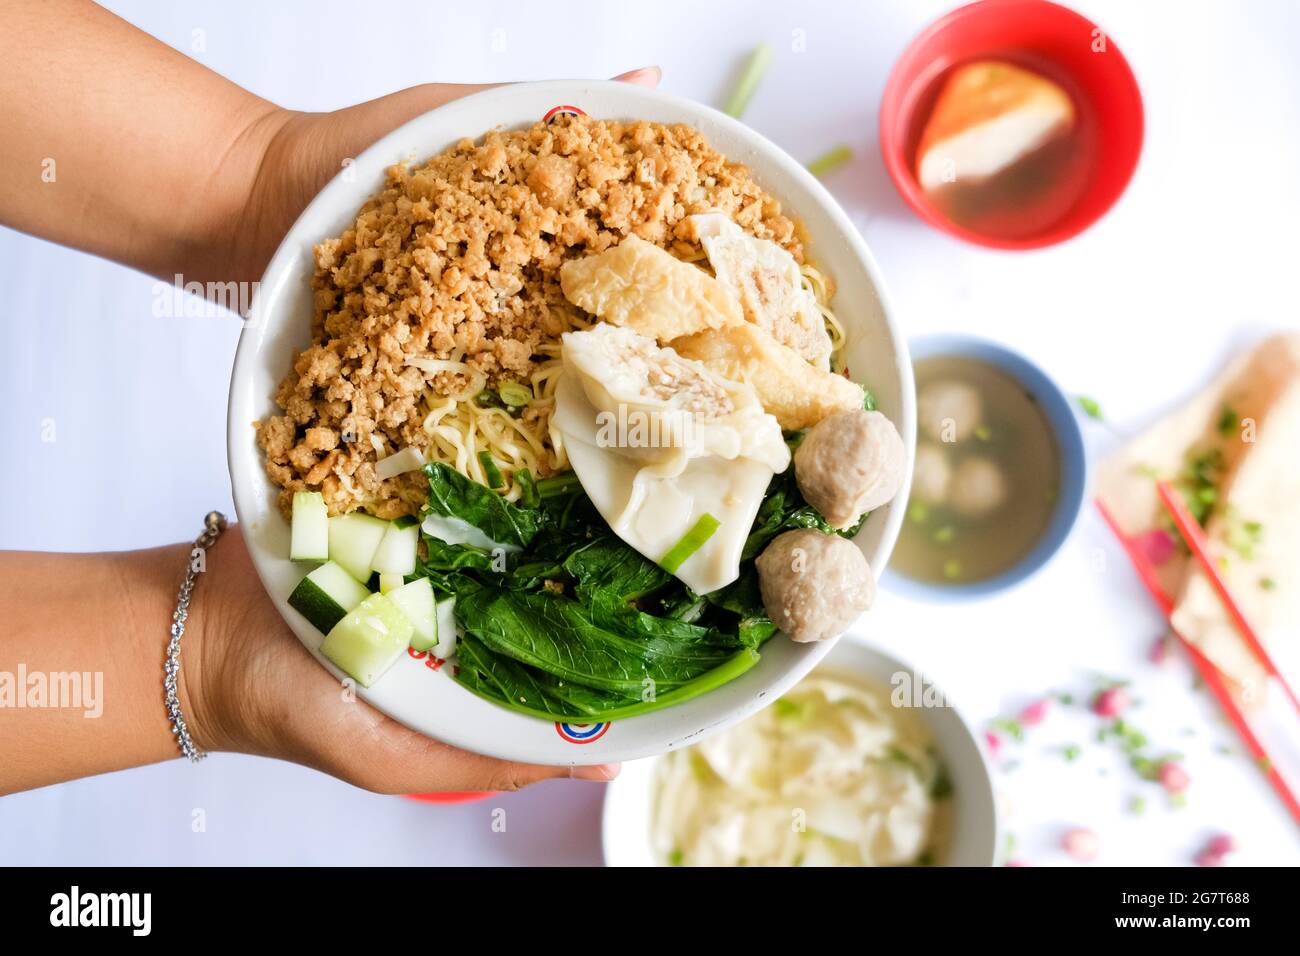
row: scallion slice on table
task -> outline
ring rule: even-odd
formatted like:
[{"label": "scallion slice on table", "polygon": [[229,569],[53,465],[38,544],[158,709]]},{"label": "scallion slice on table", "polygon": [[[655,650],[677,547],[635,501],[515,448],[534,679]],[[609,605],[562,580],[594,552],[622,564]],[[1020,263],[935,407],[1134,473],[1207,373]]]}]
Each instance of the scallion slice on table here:
[{"label": "scallion slice on table", "polygon": [[852,149],[843,143],[834,147],[809,163],[807,167],[812,174],[818,177],[822,177],[827,175],[844,165],[852,158]]},{"label": "scallion slice on table", "polygon": [[505,483],[504,477],[488,451],[484,450],[478,453],[478,459],[484,471],[485,477],[485,484],[490,488],[496,490],[504,487]]},{"label": "scallion slice on table", "polygon": [[729,115],[736,118],[741,117],[768,67],[771,57],[771,49],[765,43],[759,45],[754,49],[737,85],[723,110]]},{"label": "scallion slice on table", "polygon": [[658,562],[662,569],[674,574],[688,558],[702,547],[712,536],[721,524],[713,514],[704,513],[695,524]]}]

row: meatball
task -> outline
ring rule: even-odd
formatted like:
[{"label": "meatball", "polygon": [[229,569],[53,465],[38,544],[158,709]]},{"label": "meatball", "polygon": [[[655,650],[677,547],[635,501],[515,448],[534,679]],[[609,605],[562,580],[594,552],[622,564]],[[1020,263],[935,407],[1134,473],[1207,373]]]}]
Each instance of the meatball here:
[{"label": "meatball", "polygon": [[809,430],[794,456],[797,483],[804,497],[837,529],[849,529],[865,513],[888,502],[900,489],[905,472],[906,454],[902,440],[892,422],[879,412],[855,409],[826,417]]},{"label": "meatball", "polygon": [[942,504],[946,499],[952,476],[952,468],[942,448],[932,442],[923,442],[917,448],[911,487],[912,496],[925,503],[935,505]]},{"label": "meatball", "polygon": [[1006,480],[1000,466],[986,458],[973,456],[963,459],[954,472],[950,483],[949,502],[954,510],[967,517],[982,517],[998,509],[1005,502],[1007,494]]},{"label": "meatball", "polygon": [[873,603],[875,582],[867,561],[856,545],[842,537],[809,529],[799,529],[781,534],[772,541],[756,560],[763,603],[771,620],[797,642],[814,642],[838,636]]},{"label": "meatball", "polygon": [[981,394],[972,386],[961,382],[945,380],[931,383],[922,388],[918,396],[918,418],[922,429],[937,441],[949,443],[962,441],[969,437],[981,423],[983,412]]}]

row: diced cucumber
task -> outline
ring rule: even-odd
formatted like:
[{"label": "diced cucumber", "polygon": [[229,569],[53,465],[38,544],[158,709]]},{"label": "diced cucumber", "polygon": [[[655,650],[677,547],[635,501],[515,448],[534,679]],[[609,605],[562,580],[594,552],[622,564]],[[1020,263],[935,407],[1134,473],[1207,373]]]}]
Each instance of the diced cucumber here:
[{"label": "diced cucumber", "polygon": [[358,512],[353,512],[349,514],[328,518],[328,558],[339,565],[358,581],[366,581],[370,576],[373,558],[389,526],[389,522]]},{"label": "diced cucumber", "polygon": [[439,640],[437,646],[433,649],[433,654],[440,659],[448,660],[455,654],[459,632],[454,615],[455,597],[450,597],[437,603],[436,610],[437,631]]},{"label": "diced cucumber", "polygon": [[364,687],[369,687],[392,666],[409,646],[413,630],[410,621],[387,596],[374,593],[343,617],[330,631],[321,646],[321,653]]},{"label": "diced cucumber", "polygon": [[401,588],[404,584],[404,577],[400,574],[392,574],[380,573],[378,576],[378,583],[377,585],[379,593],[386,595],[393,591]]},{"label": "diced cucumber", "polygon": [[298,585],[288,599],[288,603],[302,614],[320,631],[327,634],[345,615],[363,602],[369,595],[368,590],[335,562],[327,562],[309,573]]},{"label": "diced cucumber", "polygon": [[411,622],[413,629],[410,646],[417,651],[427,651],[433,649],[438,642],[438,624],[435,612],[435,601],[431,584],[427,578],[421,578],[387,593],[388,597],[405,615]]},{"label": "diced cucumber", "polygon": [[290,559],[298,560],[326,561],[328,557],[328,511],[321,492],[295,492],[292,505]]},{"label": "diced cucumber", "polygon": [[370,562],[370,567],[381,574],[393,574],[404,575],[413,573],[416,565],[416,549],[419,537],[419,525],[410,525],[400,526],[395,523],[390,523]]}]

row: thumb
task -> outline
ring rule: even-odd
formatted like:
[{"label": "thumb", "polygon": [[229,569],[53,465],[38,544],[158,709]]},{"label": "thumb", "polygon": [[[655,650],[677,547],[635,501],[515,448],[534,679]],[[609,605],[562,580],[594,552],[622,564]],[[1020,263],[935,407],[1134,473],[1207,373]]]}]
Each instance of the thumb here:
[{"label": "thumb", "polygon": [[[460,98],[495,87],[501,84],[460,84],[430,83],[408,88],[334,113],[336,121],[332,126],[338,137],[346,141],[334,145],[345,150],[344,155],[355,155],[389,131],[415,117]],[[651,88],[659,84],[663,71],[657,66],[647,66],[616,75],[614,80]]]}]

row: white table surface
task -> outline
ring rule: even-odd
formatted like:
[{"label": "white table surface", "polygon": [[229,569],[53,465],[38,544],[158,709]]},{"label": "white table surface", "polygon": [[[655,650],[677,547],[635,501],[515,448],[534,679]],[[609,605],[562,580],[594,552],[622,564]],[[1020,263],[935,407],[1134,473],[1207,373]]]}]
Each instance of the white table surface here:
[{"label": "white table surface", "polygon": [[[1275,328],[1297,325],[1300,122],[1300,3],[1078,0],[1131,59],[1146,98],[1148,138],[1138,175],[1117,209],[1077,241],[1033,254],[996,254],[964,245],[921,224],[893,192],[875,145],[876,108],[889,67],[909,37],[952,2],[912,2],[587,3],[411,3],[403,16],[337,0],[296,3],[115,0],[108,7],[263,96],[293,107],[328,110],[426,80],[486,81],[612,74],[646,64],[663,65],[665,90],[719,103],[746,51],[763,40],[775,57],[745,119],[799,158],[811,159],[841,141],[854,147],[854,160],[827,182],[858,223],[884,270],[899,318],[910,333],[963,329],[1008,342],[1040,362],[1066,389],[1099,398],[1118,432],[1131,431],[1204,381],[1228,354]],[[1060,708],[999,760],[998,786],[1017,857],[1037,865],[1068,862],[1057,847],[1063,828],[1085,824],[1101,834],[1103,864],[1186,864],[1212,832],[1233,833],[1240,863],[1300,864],[1300,834],[1182,661],[1160,669],[1146,660],[1161,623],[1099,521],[1089,511],[1066,549],[1043,574],[1011,594],[966,606],[922,606],[886,593],[854,635],[886,646],[926,670],[980,724],[1057,688],[1087,693],[1092,671],[1130,678],[1142,703],[1133,720],[1162,747],[1183,753],[1192,782],[1185,806],[1176,809],[1093,737],[1098,722],[1078,708]],[[5,348],[0,351],[0,402],[7,424],[0,480],[0,547],[57,550],[125,549],[187,539],[204,511],[232,508],[224,453],[225,393],[239,328],[234,320],[152,318],[153,281],[111,264],[0,230],[0,288],[5,289]],[[599,862],[600,786],[564,781],[462,807],[436,807],[368,794],[294,765],[221,754],[197,769],[177,762],[0,798],[0,863],[128,864],[353,863],[583,864]],[[1088,431],[1092,453],[1106,450],[1116,439],[1095,424]],[[490,826],[497,807],[508,809],[504,834]],[[1059,748],[1082,744],[1082,757],[1067,763]],[[1147,797],[1141,816],[1126,809],[1135,793]],[[198,809],[206,813],[206,833],[190,828]],[[51,419],[57,440],[40,440]]]}]

